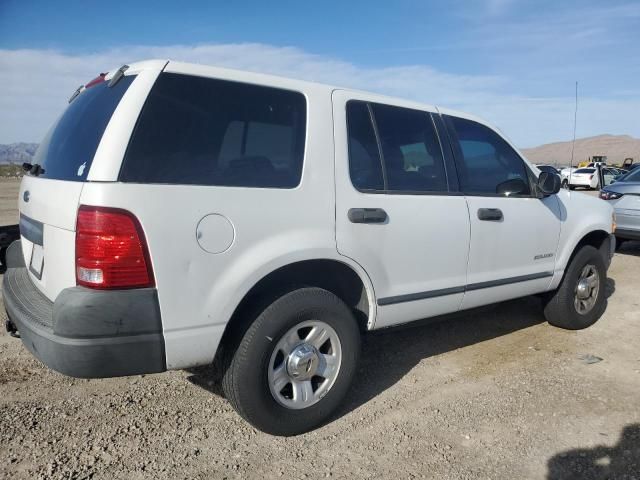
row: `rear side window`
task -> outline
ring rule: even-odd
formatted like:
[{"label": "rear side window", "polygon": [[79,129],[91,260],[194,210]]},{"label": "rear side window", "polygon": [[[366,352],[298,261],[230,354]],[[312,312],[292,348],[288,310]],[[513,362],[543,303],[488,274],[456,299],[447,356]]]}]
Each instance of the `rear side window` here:
[{"label": "rear side window", "polygon": [[444,163],[440,146],[430,115],[426,112],[379,104],[370,104],[360,101],[350,101],[347,105],[347,120],[349,143],[349,166],[352,183],[358,190],[367,191],[400,192],[424,192],[447,191],[447,184]]},{"label": "rear side window", "polygon": [[427,112],[379,104],[372,104],[373,110],[381,145],[387,181],[387,190],[412,192],[447,191],[447,185],[441,148],[430,116]]},{"label": "rear side window", "polygon": [[108,88],[108,82],[103,82],[85,90],[71,102],[65,111],[50,130],[40,144],[32,162],[41,166],[45,170],[39,176],[45,178],[72,181],[85,181],[99,143],[115,109],[136,76],[125,76],[113,86]]},{"label": "rear side window", "polygon": [[457,144],[453,143],[457,151],[456,156],[460,185],[463,192],[471,194],[501,194],[525,196],[530,194],[530,186],[528,172],[524,162],[513,148],[500,136],[488,127],[473,121],[456,117],[446,116],[445,118],[454,138],[457,137]]},{"label": "rear side window", "polygon": [[631,171],[623,177],[623,180],[627,182],[633,182],[640,181],[640,168],[637,168]]},{"label": "rear side window", "polygon": [[584,168],[576,170],[572,173],[583,174],[591,174],[595,172],[595,169],[593,168]]},{"label": "rear side window", "polygon": [[349,167],[352,184],[359,190],[365,191],[370,190],[377,191],[384,190],[384,183],[380,155],[368,105],[363,102],[351,101],[347,105],[348,148],[349,152]]},{"label": "rear side window", "polygon": [[303,165],[306,113],[306,101],[301,93],[235,82],[169,73],[164,73],[159,76],[144,106],[128,147],[120,174],[121,182],[189,184],[275,188],[293,188],[299,184]]}]

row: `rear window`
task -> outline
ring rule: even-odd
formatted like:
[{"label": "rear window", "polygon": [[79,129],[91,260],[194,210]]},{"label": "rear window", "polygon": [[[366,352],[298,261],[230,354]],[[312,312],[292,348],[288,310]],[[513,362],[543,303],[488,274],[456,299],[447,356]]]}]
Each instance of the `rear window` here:
[{"label": "rear window", "polygon": [[111,88],[106,81],[85,90],[71,102],[65,111],[50,130],[40,144],[32,162],[41,166],[45,170],[38,176],[52,179],[72,181],[85,181],[99,143],[113,113],[135,76],[125,76]]},{"label": "rear window", "polygon": [[306,101],[302,93],[249,84],[163,72],[158,78],[144,106],[128,147],[120,174],[122,182],[188,184],[274,188],[293,188],[299,184],[303,165],[306,114]]},{"label": "rear window", "polygon": [[595,172],[595,169],[591,168],[583,168],[575,171],[572,173],[583,174],[590,174]]},{"label": "rear window", "polygon": [[622,177],[625,182],[636,182],[640,181],[640,169],[635,169],[630,172]]}]

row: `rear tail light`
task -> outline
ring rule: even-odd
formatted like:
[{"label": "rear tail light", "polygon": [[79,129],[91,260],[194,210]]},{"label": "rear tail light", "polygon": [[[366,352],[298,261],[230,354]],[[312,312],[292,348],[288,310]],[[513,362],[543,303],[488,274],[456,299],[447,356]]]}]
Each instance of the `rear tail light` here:
[{"label": "rear tail light", "polygon": [[614,192],[606,190],[601,190],[599,195],[601,199],[606,200],[613,200],[621,198],[623,195],[622,193]]},{"label": "rear tail light", "polygon": [[589,177],[590,180],[592,180],[594,176],[594,174],[591,174]]},{"label": "rear tail light", "polygon": [[78,285],[102,289],[116,289],[149,287],[154,286],[153,274],[145,237],[139,222],[133,214],[125,210],[81,205],[78,212],[76,231],[76,280]]}]

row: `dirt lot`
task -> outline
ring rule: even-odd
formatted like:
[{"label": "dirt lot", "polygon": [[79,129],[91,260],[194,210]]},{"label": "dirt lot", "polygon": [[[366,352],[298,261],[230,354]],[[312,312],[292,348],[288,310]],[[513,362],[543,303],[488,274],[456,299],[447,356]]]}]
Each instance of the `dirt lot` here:
[{"label": "dirt lot", "polygon": [[[253,430],[232,411],[208,369],[106,380],[74,380],[49,371],[23,348],[20,341],[0,333],[0,477],[13,479],[58,478],[138,479],[147,478],[394,478],[484,479],[546,478],[550,479],[615,478],[640,479],[640,321],[639,302],[640,243],[631,244],[615,255],[609,274],[609,307],[604,317],[592,328],[578,332],[561,331],[546,324],[536,298],[526,298],[470,312],[448,322],[387,331],[366,337],[359,377],[345,405],[334,421],[314,432],[290,439],[272,437]],[[0,217],[3,224],[15,219],[16,183],[1,182],[0,187]]]}]

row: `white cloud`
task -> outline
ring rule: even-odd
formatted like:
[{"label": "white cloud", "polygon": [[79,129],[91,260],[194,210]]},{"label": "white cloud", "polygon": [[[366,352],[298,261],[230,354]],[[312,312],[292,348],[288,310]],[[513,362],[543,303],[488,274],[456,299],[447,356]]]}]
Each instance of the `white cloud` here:
[{"label": "white cloud", "polygon": [[504,13],[514,2],[514,0],[486,0],[486,5],[487,13],[492,16],[500,15]]},{"label": "white cloud", "polygon": [[[569,138],[572,132],[573,98],[534,98],[517,93],[517,79],[493,76],[450,74],[425,65],[413,65],[384,68],[364,68],[339,59],[311,54],[294,47],[278,47],[261,44],[227,44],[222,45],[170,46],[134,46],[81,55],[75,55],[46,50],[0,50],[0,143],[20,141],[38,141],[55,118],[65,107],[68,98],[78,85],[85,83],[97,74],[125,63],[148,58],[164,58],[251,70],[375,91],[468,111],[488,119],[498,126],[521,147]],[[581,100],[578,129],[580,137],[602,133],[624,133],[640,136],[640,127],[635,119],[640,108],[640,99],[615,97],[611,99],[585,98]]]}]

